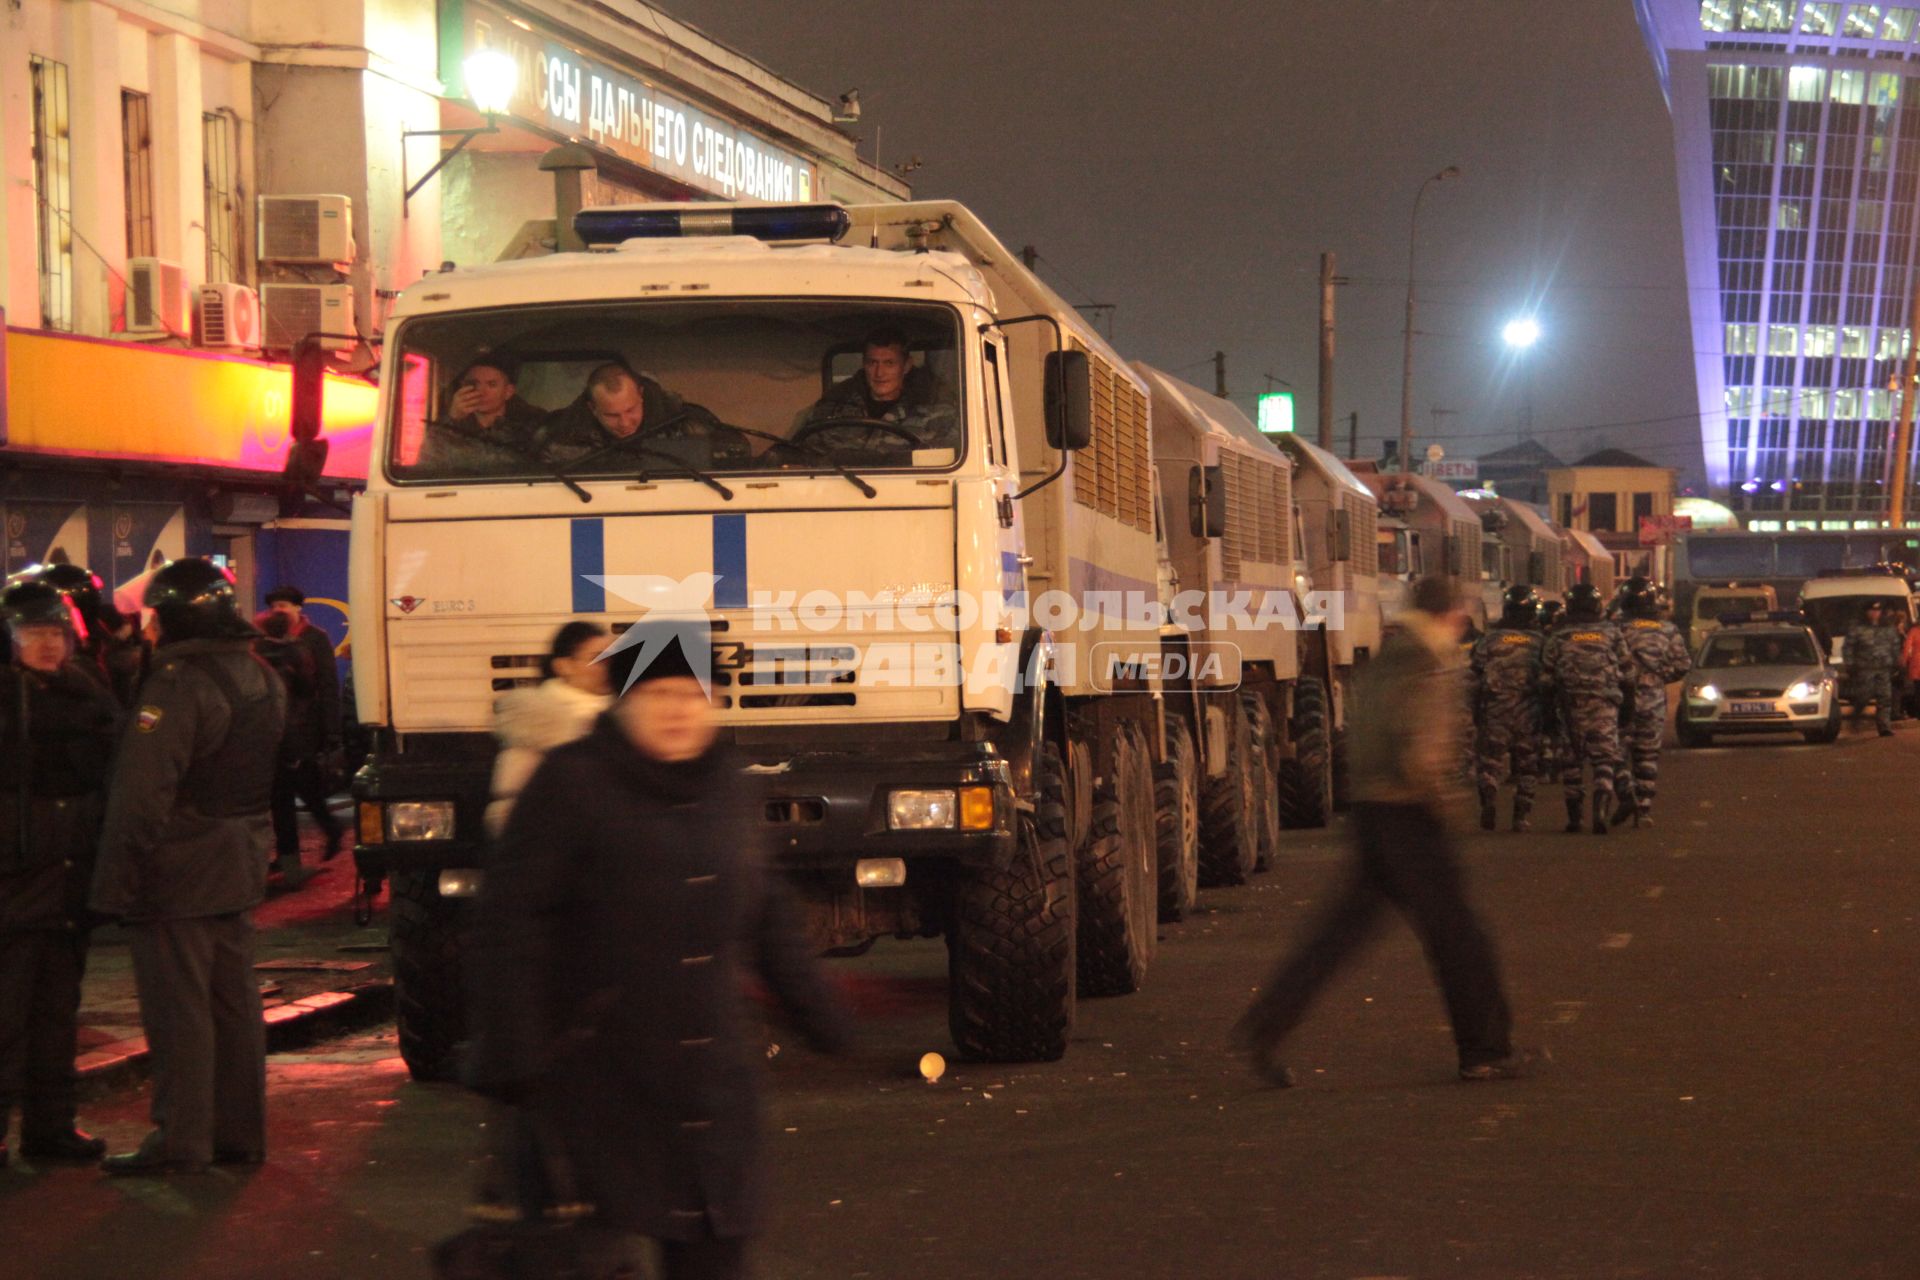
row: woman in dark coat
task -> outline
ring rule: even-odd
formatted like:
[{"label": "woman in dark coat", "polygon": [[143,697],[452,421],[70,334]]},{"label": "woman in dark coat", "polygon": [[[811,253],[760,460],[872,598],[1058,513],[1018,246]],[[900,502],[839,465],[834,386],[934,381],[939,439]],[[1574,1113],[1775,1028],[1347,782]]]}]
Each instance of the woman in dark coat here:
[{"label": "woman in dark coat", "polygon": [[[742,993],[741,977],[756,971],[811,1045],[833,1051],[846,1040],[845,1020],[770,863],[753,786],[715,736],[709,697],[665,624],[640,624],[608,658],[622,696],[585,738],[552,751],[521,794],[487,874],[479,904],[476,1039],[470,1074],[476,1088],[524,1107],[535,1135],[551,1135],[601,1226],[660,1240],[668,1278],[743,1276],[745,1240],[762,1228],[766,1206],[759,1147],[764,1036]],[[635,653],[652,656],[663,638],[666,648],[628,684]]]}]

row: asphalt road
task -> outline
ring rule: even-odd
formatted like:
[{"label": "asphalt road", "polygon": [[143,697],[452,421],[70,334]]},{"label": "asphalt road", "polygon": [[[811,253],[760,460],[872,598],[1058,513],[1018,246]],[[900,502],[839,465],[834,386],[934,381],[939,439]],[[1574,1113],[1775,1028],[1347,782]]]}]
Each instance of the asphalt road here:
[{"label": "asphalt road", "polygon": [[[1295,834],[1281,867],[1244,889],[1209,892],[1192,920],[1167,928],[1145,992],[1083,1005],[1073,1048],[1061,1063],[1027,1069],[956,1065],[934,1086],[914,1075],[921,1052],[946,1049],[939,944],[885,944],[841,968],[863,1012],[864,1046],[856,1059],[828,1062],[785,1048],[776,1057],[771,1143],[781,1208],[759,1255],[762,1277],[1047,1277],[1912,1277],[1920,1274],[1920,1073],[1916,1007],[1920,730],[1889,741],[1850,735],[1833,747],[1747,744],[1669,754],[1656,829],[1597,837],[1559,834],[1556,798],[1540,807],[1548,831],[1471,841],[1472,887],[1500,942],[1522,1042],[1551,1055],[1530,1080],[1460,1085],[1440,1005],[1412,936],[1396,923],[1324,1000],[1288,1050],[1303,1083],[1291,1091],[1260,1090],[1225,1046],[1225,1030],[1269,963],[1341,872],[1340,833]],[[106,1182],[91,1170],[0,1171],[0,1232],[9,1276],[425,1276],[425,1246],[459,1226],[482,1111],[456,1089],[410,1085],[383,1034],[277,1058],[271,1068],[275,1153],[261,1172],[159,1182]],[[122,1147],[143,1132],[142,1099],[129,1093],[94,1102],[87,1119]]]}]

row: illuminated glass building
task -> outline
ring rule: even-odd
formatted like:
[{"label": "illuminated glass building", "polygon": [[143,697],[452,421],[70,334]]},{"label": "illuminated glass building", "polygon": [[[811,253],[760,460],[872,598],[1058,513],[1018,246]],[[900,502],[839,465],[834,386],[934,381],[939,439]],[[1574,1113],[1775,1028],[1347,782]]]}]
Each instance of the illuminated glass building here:
[{"label": "illuminated glass building", "polygon": [[1916,248],[1916,187],[1920,185],[1920,5],[1797,0],[1634,0],[1665,91],[1674,126],[1703,446],[1709,482],[1754,527],[1848,528],[1885,520],[1898,397],[1892,392],[1908,343]]}]

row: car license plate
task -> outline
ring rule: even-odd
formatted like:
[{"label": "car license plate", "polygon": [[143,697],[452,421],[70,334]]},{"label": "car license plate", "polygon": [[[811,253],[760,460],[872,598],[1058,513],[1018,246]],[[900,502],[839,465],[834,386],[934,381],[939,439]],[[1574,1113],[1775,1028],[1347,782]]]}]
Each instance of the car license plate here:
[{"label": "car license plate", "polygon": [[1749,715],[1764,715],[1773,714],[1776,709],[1775,704],[1768,702],[1736,702],[1731,703],[1729,710],[1731,714],[1736,716]]}]

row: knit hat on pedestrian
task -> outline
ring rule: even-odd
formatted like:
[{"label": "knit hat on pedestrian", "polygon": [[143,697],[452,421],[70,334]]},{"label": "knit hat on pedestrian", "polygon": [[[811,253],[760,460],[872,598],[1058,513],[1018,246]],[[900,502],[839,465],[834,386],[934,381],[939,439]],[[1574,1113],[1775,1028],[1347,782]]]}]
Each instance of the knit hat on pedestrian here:
[{"label": "knit hat on pedestrian", "polygon": [[703,618],[656,620],[649,619],[633,624],[597,659],[608,664],[611,687],[621,696],[644,684],[663,679],[681,677],[697,679],[704,688],[711,684],[710,626]]}]

